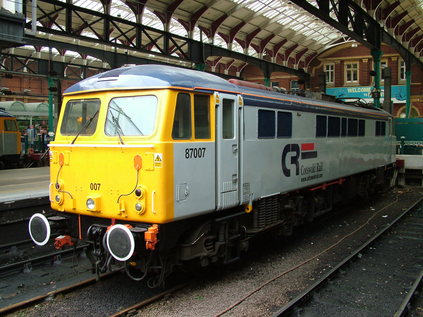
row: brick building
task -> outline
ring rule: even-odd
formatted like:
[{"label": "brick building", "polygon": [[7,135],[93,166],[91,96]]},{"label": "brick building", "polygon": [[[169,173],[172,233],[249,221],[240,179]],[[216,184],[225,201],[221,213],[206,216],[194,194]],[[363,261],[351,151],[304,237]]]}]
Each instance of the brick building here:
[{"label": "brick building", "polygon": [[[310,87],[306,89],[313,91],[322,91],[322,75],[324,74],[327,94],[339,97],[345,97],[360,98],[369,103],[373,102],[370,93],[374,85],[374,77],[370,73],[374,68],[372,55],[369,49],[355,42],[345,44],[331,48],[313,59],[307,70],[311,74]],[[390,47],[383,45],[382,47],[381,68],[387,67],[391,68],[392,99],[394,106],[394,115],[398,117],[405,115],[405,108],[406,102],[405,87],[406,83],[405,74],[405,64],[400,55]],[[411,87],[411,117],[423,117],[423,70],[414,65],[412,66]],[[296,76],[279,73],[273,73],[271,77],[272,85],[282,87],[288,90],[294,90],[303,87],[298,84],[298,79]],[[264,83],[262,72],[258,68],[249,66],[245,69],[244,75],[247,80]],[[382,78],[381,83],[382,91],[384,82]],[[381,103],[383,100],[383,95],[382,93]]]}]

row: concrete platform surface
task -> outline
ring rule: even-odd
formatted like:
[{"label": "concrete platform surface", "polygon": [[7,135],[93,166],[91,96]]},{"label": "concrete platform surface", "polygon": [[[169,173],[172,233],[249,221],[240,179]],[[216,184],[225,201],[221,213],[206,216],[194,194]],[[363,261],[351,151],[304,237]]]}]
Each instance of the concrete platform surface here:
[{"label": "concrete platform surface", "polygon": [[47,197],[49,188],[49,167],[39,167],[37,168],[26,168],[18,169],[0,170],[0,203],[29,199]]}]

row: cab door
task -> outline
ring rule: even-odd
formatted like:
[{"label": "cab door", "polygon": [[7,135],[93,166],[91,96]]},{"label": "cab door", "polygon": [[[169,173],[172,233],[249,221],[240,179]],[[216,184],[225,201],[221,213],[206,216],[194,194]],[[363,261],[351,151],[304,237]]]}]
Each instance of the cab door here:
[{"label": "cab door", "polygon": [[240,173],[239,147],[240,145],[238,107],[238,96],[229,94],[220,93],[216,93],[216,160],[217,170],[216,178],[217,210],[221,210],[227,208],[239,205]]}]

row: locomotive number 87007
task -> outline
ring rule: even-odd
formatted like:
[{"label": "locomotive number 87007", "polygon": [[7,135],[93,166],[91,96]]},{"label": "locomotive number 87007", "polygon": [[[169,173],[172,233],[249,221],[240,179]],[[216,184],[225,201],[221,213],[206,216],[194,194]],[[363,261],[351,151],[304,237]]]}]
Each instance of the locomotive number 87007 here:
[{"label": "locomotive number 87007", "polygon": [[[44,245],[53,231],[68,237],[67,241],[85,239],[90,245],[88,254],[97,272],[106,272],[113,263],[125,266],[127,273],[137,281],[151,276],[150,285],[158,285],[174,267],[191,261],[206,265],[212,262],[229,263],[238,259],[247,248],[249,240],[259,232],[270,231],[284,235],[290,234],[294,227],[332,209],[335,204],[358,195],[367,196],[378,186],[388,184],[395,160],[395,140],[391,133],[392,117],[383,111],[303,98],[251,87],[247,83],[235,80],[228,81],[210,74],[168,66],[144,65],[111,70],[77,83],[65,92],[55,140],[50,145],[51,173],[50,195],[51,205],[59,214],[53,217],[36,214],[30,219],[29,230],[35,244]],[[58,240],[55,245],[62,246],[65,242]]]}]

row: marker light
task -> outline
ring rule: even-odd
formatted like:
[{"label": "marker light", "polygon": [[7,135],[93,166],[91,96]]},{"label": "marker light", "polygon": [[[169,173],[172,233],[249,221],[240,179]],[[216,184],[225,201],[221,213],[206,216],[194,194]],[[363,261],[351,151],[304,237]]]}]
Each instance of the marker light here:
[{"label": "marker light", "polygon": [[143,207],[142,209],[142,204],[141,203],[137,203],[135,204],[135,208],[138,212],[142,211]]},{"label": "marker light", "polygon": [[59,165],[62,166],[64,165],[64,155],[65,154],[61,153],[59,155]]},{"label": "marker light", "polygon": [[87,208],[92,210],[95,209],[95,201],[93,199],[89,198],[88,200],[87,198],[86,204]]},{"label": "marker light", "polygon": [[134,158],[134,167],[138,172],[142,167],[142,159],[140,155],[136,155]]}]

